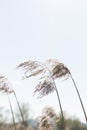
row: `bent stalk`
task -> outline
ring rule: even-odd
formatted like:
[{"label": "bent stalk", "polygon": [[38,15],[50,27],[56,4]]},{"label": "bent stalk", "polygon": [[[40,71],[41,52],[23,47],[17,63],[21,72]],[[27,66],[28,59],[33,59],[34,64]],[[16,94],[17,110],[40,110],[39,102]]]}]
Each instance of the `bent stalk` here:
[{"label": "bent stalk", "polygon": [[14,117],[14,115],[11,103],[8,92],[7,93],[8,99],[11,111],[13,120],[14,128],[16,130],[16,125]]},{"label": "bent stalk", "polygon": [[82,100],[79,92],[76,84],[75,81],[72,76],[70,72],[70,75],[75,88],[79,98],[82,108],[85,118],[87,124],[87,117],[86,113]]},{"label": "bent stalk", "polygon": [[26,130],[25,121],[24,120],[23,113],[22,113],[20,105],[16,94],[15,91],[13,92],[18,106],[22,119],[24,127],[25,127],[25,130]]},{"label": "bent stalk", "polygon": [[59,104],[62,117],[63,124],[64,130],[66,130],[66,125],[64,117],[62,108],[60,99],[58,90],[55,85],[55,92],[56,90],[57,97]]}]

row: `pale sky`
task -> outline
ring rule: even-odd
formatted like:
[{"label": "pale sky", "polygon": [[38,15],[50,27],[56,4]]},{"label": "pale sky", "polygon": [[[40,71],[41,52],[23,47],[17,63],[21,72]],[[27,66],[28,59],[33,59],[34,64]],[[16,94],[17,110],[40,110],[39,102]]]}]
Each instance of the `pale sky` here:
[{"label": "pale sky", "polygon": [[[52,106],[58,112],[60,111],[56,97],[54,93],[37,101],[35,97],[32,97],[33,88],[34,88],[36,80],[31,78],[28,80],[22,81],[21,76],[17,70],[16,71],[16,66],[20,63],[26,61],[30,59],[32,60],[36,60],[44,62],[47,59],[51,58],[55,58],[59,61],[64,63],[71,71],[79,89],[86,111],[87,111],[87,79],[86,81],[87,73],[87,62],[86,58],[87,52],[87,1],[85,0],[47,0],[0,0],[0,57],[1,61],[0,66],[0,74],[7,76],[12,83],[15,90],[21,102],[25,101],[29,103],[36,115],[47,105]],[[57,86],[59,90],[63,109],[70,115],[74,115],[80,119],[85,122],[84,115],[74,88],[72,81],[69,79],[65,81],[60,81],[56,80]],[[1,93],[0,100],[0,105],[8,106],[7,99]]]}]

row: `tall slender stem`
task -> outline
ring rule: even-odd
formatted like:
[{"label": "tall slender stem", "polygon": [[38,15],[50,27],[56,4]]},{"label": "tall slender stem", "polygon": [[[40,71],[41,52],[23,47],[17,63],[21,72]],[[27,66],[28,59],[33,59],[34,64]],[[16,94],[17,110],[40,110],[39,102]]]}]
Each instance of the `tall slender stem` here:
[{"label": "tall slender stem", "polygon": [[62,108],[60,99],[58,90],[55,84],[55,82],[54,82],[56,94],[57,94],[57,97],[59,104],[62,117],[63,125],[64,125],[63,128],[64,126],[64,130],[66,130],[66,125],[64,117]]},{"label": "tall slender stem", "polygon": [[11,103],[8,92],[7,93],[8,99],[11,111],[13,120],[14,125],[14,129],[16,130],[16,126],[15,122],[14,115]]},{"label": "tall slender stem", "polygon": [[[22,113],[20,105],[16,94],[14,90],[14,95],[17,102],[18,107],[22,118],[23,123],[23,125],[25,121],[24,120],[23,113]],[[25,130],[26,130],[26,126],[24,124]]]},{"label": "tall slender stem", "polygon": [[87,117],[86,113],[82,100],[79,92],[76,84],[71,74],[70,72],[70,74],[71,78],[75,87],[76,90],[81,104],[85,118],[85,119],[87,123]]}]

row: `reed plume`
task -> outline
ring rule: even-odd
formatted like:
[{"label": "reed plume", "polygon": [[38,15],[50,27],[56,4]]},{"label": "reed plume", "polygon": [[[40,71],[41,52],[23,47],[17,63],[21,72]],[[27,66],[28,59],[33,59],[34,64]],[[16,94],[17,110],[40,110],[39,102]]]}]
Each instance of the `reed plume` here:
[{"label": "reed plume", "polygon": [[45,72],[45,69],[36,61],[30,61],[29,59],[29,61],[21,63],[22,64],[19,64],[17,68],[20,69],[18,68],[22,68],[24,72],[24,76],[23,77],[24,79],[27,78],[34,76],[36,76]]},{"label": "reed plume", "polygon": [[[53,108],[51,107],[45,107],[42,112],[44,116],[48,117],[48,118],[52,120],[50,121],[55,121],[56,125],[56,127],[55,125],[56,129],[60,129],[60,130],[64,129],[64,126],[61,115],[58,116],[55,112]],[[54,124],[54,123],[53,122],[53,124]]]},{"label": "reed plume", "polygon": [[86,123],[87,121],[87,117],[86,113],[82,100],[78,89],[74,79],[70,71],[64,64],[59,62],[55,59],[50,59],[46,61],[46,65],[51,68],[49,69],[52,71],[52,75],[54,79],[55,79],[59,78],[64,77],[68,78],[71,77],[73,83],[76,91],[79,98],[79,100],[81,104],[82,109],[85,117]]},{"label": "reed plume", "polygon": [[37,97],[41,98],[49,94],[50,93],[54,92],[55,88],[53,82],[49,79],[44,79],[43,81],[39,82],[39,84],[35,87],[34,94],[37,93],[39,93],[39,96]]},{"label": "reed plume", "polygon": [[[34,95],[37,91],[39,94],[39,98],[40,98],[47,95],[55,90],[56,91],[57,97],[58,100],[61,113],[64,125],[64,130],[66,130],[65,120],[64,119],[63,112],[60,99],[58,90],[55,83],[54,78],[55,80],[53,73],[54,75],[53,70],[49,69],[49,68],[46,64],[36,61],[30,61],[29,59],[29,61],[21,63],[17,68],[20,69],[18,68],[22,68],[24,72],[24,78],[28,78],[32,76],[36,76],[40,74],[42,74],[41,79],[43,81],[39,82],[39,83],[35,88]],[[48,75],[45,75],[46,72],[48,72]]]},{"label": "reed plume", "polygon": [[51,107],[45,107],[42,112],[43,114],[44,115],[50,118],[55,118],[57,116],[53,108]]},{"label": "reed plume", "polygon": [[47,59],[45,63],[46,65],[49,69],[51,72],[53,79],[55,79],[59,78],[64,77],[68,78],[70,73],[69,69],[62,63],[59,62],[55,59],[48,59],[48,61]]},{"label": "reed plume", "polygon": [[48,117],[44,116],[42,116],[39,126],[39,129],[37,130],[53,130],[53,128],[49,121]]},{"label": "reed plume", "polygon": [[[16,130],[15,119],[14,120],[14,115],[11,103],[10,99],[9,94],[13,93],[15,97],[19,110],[21,115],[23,124],[24,124],[24,120],[22,112],[20,106],[17,96],[14,90],[11,88],[12,86],[8,79],[4,76],[0,76],[0,91],[7,94],[10,107],[13,119],[13,121],[15,129]],[[26,126],[25,129],[26,130]]]},{"label": "reed plume", "polygon": [[7,78],[3,77],[5,76],[0,76],[0,91],[7,94],[8,99],[10,107],[13,120],[14,128],[16,130],[16,124],[15,123],[14,114],[11,103],[9,96],[10,93],[13,93],[13,90],[9,88],[8,84],[7,83]]},{"label": "reed plume", "polygon": [[[58,91],[55,84],[54,80],[60,78],[65,77],[66,79],[70,77],[71,77],[73,83],[78,96],[82,107],[82,109],[87,123],[87,117],[86,113],[81,97],[78,89],[74,79],[69,69],[62,63],[58,62],[58,60],[54,59],[49,59],[44,63],[43,63],[36,61],[30,61],[22,63],[18,66],[18,68],[22,68],[24,71],[25,78],[30,78],[28,77],[39,75],[37,74],[46,73],[44,72],[49,71],[49,75],[47,76],[50,80],[51,77],[50,84],[49,86],[49,82],[48,84],[47,79],[40,82],[36,87],[34,92],[36,92],[34,93],[38,92],[40,93],[40,97],[42,97],[46,95],[55,90],[57,95],[60,106],[61,112],[63,117],[63,114],[60,100]],[[48,87],[49,88],[51,88],[52,86],[52,89],[49,89],[51,91],[48,91]],[[46,76],[40,78],[42,78],[42,79],[46,78]],[[45,88],[44,86],[45,84]],[[27,74],[29,75],[26,75]]]}]

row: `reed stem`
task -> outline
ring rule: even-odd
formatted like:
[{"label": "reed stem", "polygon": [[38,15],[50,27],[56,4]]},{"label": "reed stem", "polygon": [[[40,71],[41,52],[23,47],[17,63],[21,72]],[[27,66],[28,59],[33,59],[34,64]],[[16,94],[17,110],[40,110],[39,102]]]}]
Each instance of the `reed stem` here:
[{"label": "reed stem", "polygon": [[16,130],[16,125],[14,117],[14,115],[11,103],[8,92],[7,93],[8,99],[11,111],[13,120],[14,128]]}]

